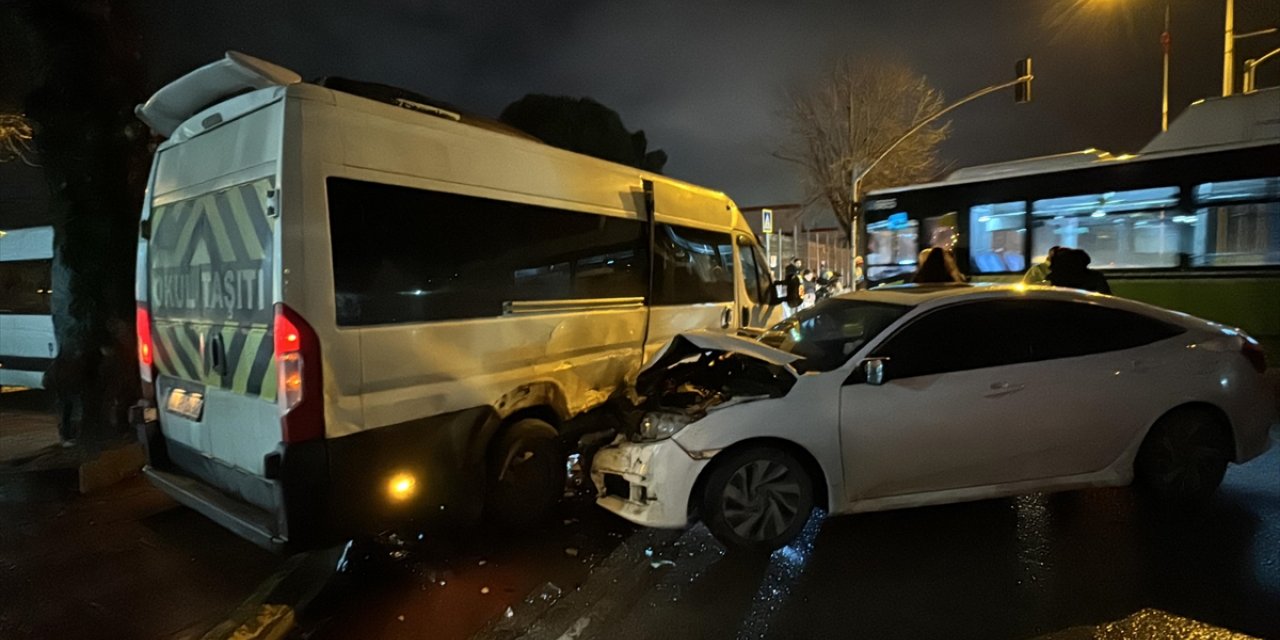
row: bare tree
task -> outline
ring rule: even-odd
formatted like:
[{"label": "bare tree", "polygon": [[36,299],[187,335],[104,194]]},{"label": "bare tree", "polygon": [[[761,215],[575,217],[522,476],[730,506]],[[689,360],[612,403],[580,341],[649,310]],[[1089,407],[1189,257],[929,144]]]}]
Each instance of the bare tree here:
[{"label": "bare tree", "polygon": [[38,166],[32,161],[33,151],[31,143],[34,132],[32,124],[23,114],[0,113],[0,163],[18,160],[32,167]]},{"label": "bare tree", "polygon": [[[788,105],[782,113],[788,125],[788,142],[774,155],[802,166],[807,203],[827,202],[848,234],[855,223],[852,199],[852,180],[914,125],[946,108],[942,94],[911,68],[896,62],[847,58],[838,61],[812,85],[788,92]],[[923,127],[883,159],[863,180],[864,191],[921,181],[935,177],[942,169],[936,147],[949,136],[950,124],[942,121]]]}]

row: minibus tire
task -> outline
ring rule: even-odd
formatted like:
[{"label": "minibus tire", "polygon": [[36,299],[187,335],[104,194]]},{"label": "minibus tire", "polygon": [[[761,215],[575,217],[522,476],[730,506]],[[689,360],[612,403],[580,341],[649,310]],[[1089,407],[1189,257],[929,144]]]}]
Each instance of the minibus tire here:
[{"label": "minibus tire", "polygon": [[563,450],[558,439],[556,430],[546,422],[531,417],[516,422],[502,431],[490,448],[485,510],[488,519],[498,525],[515,528],[531,525],[546,517],[564,493],[566,469]]}]

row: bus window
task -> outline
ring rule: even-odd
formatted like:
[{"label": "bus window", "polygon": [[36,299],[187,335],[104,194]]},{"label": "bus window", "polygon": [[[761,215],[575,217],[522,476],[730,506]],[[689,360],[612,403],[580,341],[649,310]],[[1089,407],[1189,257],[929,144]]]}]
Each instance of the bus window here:
[{"label": "bus window", "polygon": [[1193,257],[1198,266],[1256,266],[1280,264],[1280,178],[1257,179],[1203,184],[1196,188],[1197,211],[1194,217],[1196,226],[1195,248],[1202,250]]},{"label": "bus window", "polygon": [[1023,272],[1027,267],[1025,259],[1026,234],[1025,223],[1026,203],[1022,201],[979,205],[970,208],[970,260],[974,273]]},{"label": "bus window", "polygon": [[0,314],[27,315],[51,315],[51,260],[0,261]]},{"label": "bus window", "polygon": [[1053,198],[1034,201],[1032,208],[1032,238],[1034,255],[1042,256],[1054,245],[1082,249],[1090,254],[1093,268],[1152,268],[1177,266],[1179,254],[1189,250],[1195,233],[1193,221],[1177,212],[1179,190],[1176,186]]},{"label": "bus window", "polygon": [[928,246],[954,250],[959,238],[958,215],[955,211],[924,219],[924,238],[928,241]]},{"label": "bus window", "polygon": [[900,217],[891,217],[890,220],[867,224],[867,278],[874,282],[881,282],[915,270],[918,258],[919,246],[918,236],[919,222],[915,220],[903,220],[904,214]]}]

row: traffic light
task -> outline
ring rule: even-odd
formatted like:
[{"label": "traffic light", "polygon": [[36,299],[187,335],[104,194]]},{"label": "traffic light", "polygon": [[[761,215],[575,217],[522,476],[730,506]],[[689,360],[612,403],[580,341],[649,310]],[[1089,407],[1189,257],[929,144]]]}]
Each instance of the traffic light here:
[{"label": "traffic light", "polygon": [[1017,62],[1015,70],[1016,78],[1019,82],[1015,86],[1015,102],[1019,104],[1031,102],[1032,98],[1032,82],[1034,78],[1032,67],[1032,57],[1027,57]]}]

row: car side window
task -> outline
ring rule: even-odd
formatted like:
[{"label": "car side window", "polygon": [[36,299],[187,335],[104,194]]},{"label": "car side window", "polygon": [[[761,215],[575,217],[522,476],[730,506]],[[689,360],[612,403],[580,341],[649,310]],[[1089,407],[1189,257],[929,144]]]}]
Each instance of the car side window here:
[{"label": "car side window", "polygon": [[888,358],[884,369],[891,380],[1000,366],[1031,361],[1034,357],[1024,324],[1030,315],[1014,300],[997,300],[965,303],[943,308],[929,313],[909,324],[889,338],[887,342],[875,350],[872,356]]},{"label": "car side window", "polygon": [[1185,332],[1183,328],[1136,313],[1089,303],[1054,300],[1035,300],[1026,302],[1025,308],[1032,316],[1027,325],[1036,361],[1074,357],[1127,349],[1145,345],[1175,336]]}]

